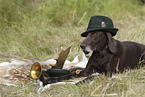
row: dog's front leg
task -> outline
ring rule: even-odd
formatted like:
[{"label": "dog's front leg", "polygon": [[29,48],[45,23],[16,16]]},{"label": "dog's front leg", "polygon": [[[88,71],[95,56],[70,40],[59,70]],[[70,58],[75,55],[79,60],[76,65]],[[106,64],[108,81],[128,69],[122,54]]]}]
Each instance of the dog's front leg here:
[{"label": "dog's front leg", "polygon": [[110,64],[107,64],[106,68],[105,75],[109,77],[109,76],[113,76],[112,75]]},{"label": "dog's front leg", "polygon": [[112,76],[112,73],[115,72],[116,65],[114,64],[117,64],[117,59],[114,59],[113,56],[110,56],[109,60],[108,58],[108,63],[107,61],[104,67],[105,67],[105,75],[109,77],[110,76]]},{"label": "dog's front leg", "polygon": [[145,50],[144,52],[141,56],[141,64],[145,64]]},{"label": "dog's front leg", "polygon": [[78,74],[78,77],[81,77],[82,75],[82,77],[91,75],[92,74],[94,69],[93,65],[87,65],[87,67],[82,71]]},{"label": "dog's front leg", "polygon": [[92,59],[93,58],[90,58],[87,64],[86,68],[77,75],[77,76],[81,77],[79,76],[88,76],[92,74],[93,72],[94,74],[94,65]]},{"label": "dog's front leg", "polygon": [[120,59],[116,57],[114,59],[114,56],[111,56],[107,63],[106,62],[105,69],[105,75],[108,76],[112,76],[113,73],[118,72],[120,71],[118,69],[120,68],[118,68],[120,63]]}]

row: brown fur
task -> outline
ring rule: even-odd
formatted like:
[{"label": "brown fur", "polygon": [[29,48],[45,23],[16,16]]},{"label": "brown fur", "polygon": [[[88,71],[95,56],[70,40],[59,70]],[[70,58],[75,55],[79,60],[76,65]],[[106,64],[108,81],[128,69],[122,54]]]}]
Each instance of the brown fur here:
[{"label": "brown fur", "polygon": [[137,67],[139,63],[139,61],[143,63],[145,62],[145,45],[140,44],[133,42],[128,41],[124,42],[121,42],[112,38],[112,35],[108,32],[96,31],[94,32],[90,32],[81,44],[82,45],[80,45],[82,49],[86,54],[92,51],[94,51],[93,52],[88,62],[86,68],[78,75],[81,76],[86,76],[90,75],[95,72],[104,73],[109,76],[113,74],[114,73],[119,72],[123,72],[124,69],[131,68],[131,69]]}]

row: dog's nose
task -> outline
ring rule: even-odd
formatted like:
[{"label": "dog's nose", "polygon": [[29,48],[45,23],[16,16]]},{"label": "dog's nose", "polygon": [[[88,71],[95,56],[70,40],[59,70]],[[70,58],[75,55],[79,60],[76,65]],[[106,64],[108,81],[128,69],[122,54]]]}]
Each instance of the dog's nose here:
[{"label": "dog's nose", "polygon": [[86,44],[85,46],[85,44],[80,44],[80,47],[83,49],[85,49]]}]

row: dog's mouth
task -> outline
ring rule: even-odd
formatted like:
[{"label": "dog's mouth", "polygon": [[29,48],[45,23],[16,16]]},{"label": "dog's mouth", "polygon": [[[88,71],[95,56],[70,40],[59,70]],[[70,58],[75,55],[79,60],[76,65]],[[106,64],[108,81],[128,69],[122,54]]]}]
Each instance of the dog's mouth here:
[{"label": "dog's mouth", "polygon": [[88,54],[94,50],[89,49],[91,48],[89,47],[85,47],[87,48],[83,49],[83,52],[86,54]]},{"label": "dog's mouth", "polygon": [[89,54],[91,52],[86,51],[82,51],[86,54]]}]

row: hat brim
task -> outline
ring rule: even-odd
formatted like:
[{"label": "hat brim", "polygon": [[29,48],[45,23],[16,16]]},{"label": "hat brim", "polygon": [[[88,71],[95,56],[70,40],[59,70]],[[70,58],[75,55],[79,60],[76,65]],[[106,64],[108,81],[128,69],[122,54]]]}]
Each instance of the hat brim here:
[{"label": "hat brim", "polygon": [[88,33],[90,33],[94,31],[102,31],[109,32],[113,35],[111,36],[115,36],[118,30],[117,28],[109,28],[105,27],[107,28],[92,28],[87,30],[81,34],[82,37],[86,37]]}]

